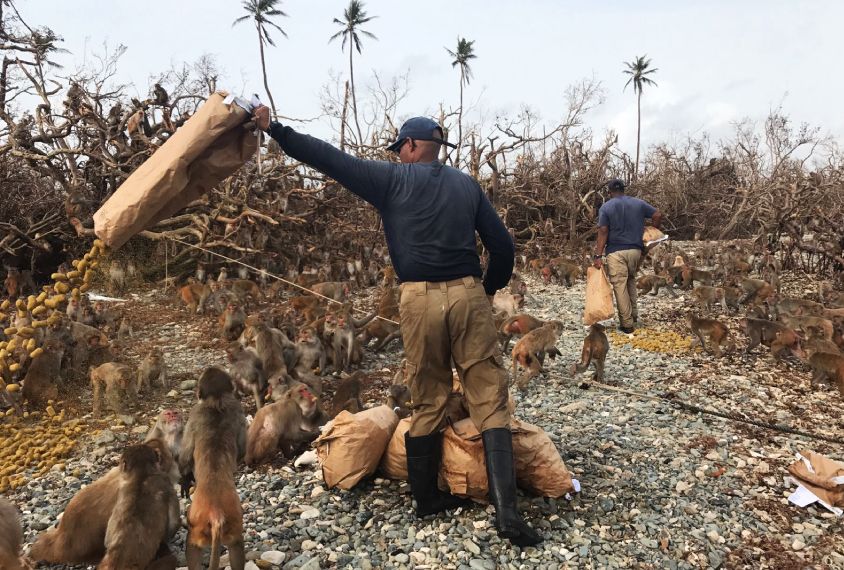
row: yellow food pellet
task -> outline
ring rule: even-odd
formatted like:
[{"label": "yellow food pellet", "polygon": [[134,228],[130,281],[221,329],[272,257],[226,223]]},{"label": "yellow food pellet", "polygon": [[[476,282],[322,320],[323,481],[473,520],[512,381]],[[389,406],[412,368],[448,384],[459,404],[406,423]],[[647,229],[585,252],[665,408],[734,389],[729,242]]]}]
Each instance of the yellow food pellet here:
[{"label": "yellow food pellet", "polygon": [[83,293],[88,291],[90,288],[90,283],[85,283],[78,289]]},{"label": "yellow food pellet", "polygon": [[37,316],[41,315],[45,313],[50,309],[46,306],[42,305],[36,306],[31,312],[33,316]]},{"label": "yellow food pellet", "polygon": [[19,298],[16,302],[16,306],[19,311],[22,311],[26,309],[26,305],[24,300]]},{"label": "yellow food pellet", "polygon": [[16,335],[18,331],[17,327],[9,327],[3,330],[5,335],[10,336]]},{"label": "yellow food pellet", "polygon": [[55,282],[54,288],[55,292],[59,294],[66,294],[70,289],[67,283],[59,281],[61,282]]},{"label": "yellow food pellet", "polygon": [[10,384],[6,385],[6,388],[7,392],[18,392],[20,389],[20,385],[15,383]]},{"label": "yellow food pellet", "polygon": [[10,307],[11,303],[12,302],[8,299],[4,299],[0,305],[0,310],[4,311],[8,309]]},{"label": "yellow food pellet", "polygon": [[78,278],[80,275],[80,271],[78,270],[74,270],[67,273],[68,280],[72,280]]},{"label": "yellow food pellet", "polygon": [[26,306],[27,310],[31,311],[36,305],[36,297],[33,295],[29,295],[27,299],[27,303]]},{"label": "yellow food pellet", "polygon": [[37,347],[39,348],[35,348],[30,354],[30,357],[33,359],[38,358],[44,352],[42,347]]},{"label": "yellow food pellet", "polygon": [[22,337],[28,338],[35,334],[35,329],[31,327],[22,327],[18,330],[17,334]]}]

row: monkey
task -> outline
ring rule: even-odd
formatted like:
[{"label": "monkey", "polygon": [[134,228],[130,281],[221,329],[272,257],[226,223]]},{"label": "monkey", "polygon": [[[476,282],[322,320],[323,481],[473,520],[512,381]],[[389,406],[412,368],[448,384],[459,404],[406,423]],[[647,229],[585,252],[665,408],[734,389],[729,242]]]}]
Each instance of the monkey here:
[{"label": "monkey", "polygon": [[517,294],[523,297],[527,297],[527,285],[524,281],[519,274],[514,272],[511,277],[509,288],[509,292],[515,295]]},{"label": "monkey", "polygon": [[312,285],[310,288],[314,292],[337,301],[343,301],[350,295],[350,285],[346,282],[325,282]]},{"label": "monkey", "polygon": [[[30,556],[33,560],[56,564],[96,564],[105,554],[105,539],[107,527],[111,514],[117,501],[122,475],[120,467],[115,467],[94,482],[78,491],[68,503],[56,528],[50,529],[40,535],[30,550]],[[168,475],[171,487],[178,481],[178,468],[166,444],[158,439],[152,439],[142,444],[154,450],[160,458],[160,470]]]},{"label": "monkey", "polygon": [[524,299],[519,295],[514,295],[500,290],[494,295],[493,299],[492,306],[495,311],[502,311],[506,312],[508,317],[515,315],[523,304]]},{"label": "monkey", "polygon": [[165,409],[159,415],[155,424],[146,435],[144,439],[144,444],[157,439],[166,445],[174,461],[178,462],[181,452],[181,445],[183,434],[183,421],[181,411],[174,409]]},{"label": "monkey", "polygon": [[649,294],[656,296],[661,288],[667,291],[672,298],[676,298],[677,296],[672,283],[667,275],[659,275],[653,274],[651,275],[643,275],[637,280],[636,285],[641,294]]},{"label": "monkey", "polygon": [[109,518],[105,536],[106,553],[98,568],[104,570],[142,570],[155,560],[159,547],[175,534],[180,525],[179,502],[168,473],[162,471],[160,455],[150,446],[141,444],[127,447],[123,452],[120,463],[121,479],[116,503]]},{"label": "monkey", "polygon": [[230,290],[235,293],[235,295],[242,298],[251,297],[257,301],[262,301],[263,296],[257,284],[249,279],[238,279],[230,282]]},{"label": "monkey", "polygon": [[98,333],[89,336],[87,340],[87,362],[89,367],[96,367],[102,364],[112,362],[116,359],[112,350],[112,346],[104,336]]},{"label": "monkey", "polygon": [[686,279],[687,278],[686,288],[692,287],[695,283],[699,283],[705,286],[712,286],[714,282],[714,278],[711,272],[691,267]]},{"label": "monkey", "polygon": [[562,321],[552,321],[528,333],[518,340],[511,353],[512,361],[512,373],[516,378],[516,369],[518,364],[529,371],[517,380],[517,385],[520,390],[525,390],[529,381],[542,372],[545,355],[548,354],[553,359],[560,354],[555,345],[564,327]]},{"label": "monkey", "polygon": [[571,364],[570,374],[573,378],[577,373],[585,372],[588,368],[590,363],[594,364],[595,372],[592,378],[593,380],[602,381],[604,377],[604,372],[605,360],[609,350],[609,344],[606,336],[604,327],[597,323],[591,325],[589,333],[584,339],[580,362]]},{"label": "monkey", "polygon": [[117,331],[117,340],[122,342],[128,340],[132,338],[134,333],[128,318],[125,316],[120,320],[120,325]]},{"label": "monkey", "polygon": [[144,387],[150,388],[153,382],[157,380],[165,390],[169,388],[163,351],[158,347],[152,347],[138,368],[136,392],[140,393]]},{"label": "monkey", "polygon": [[66,314],[69,319],[73,321],[81,321],[82,309],[83,304],[87,303],[87,296],[75,297],[77,296],[71,296],[68,300],[66,310]]},{"label": "monkey", "polygon": [[144,141],[147,139],[145,131],[144,124],[147,121],[144,109],[140,108],[131,115],[129,117],[127,121],[126,128],[134,144],[137,141]]},{"label": "monkey", "polygon": [[808,356],[807,362],[811,368],[813,374],[811,381],[811,385],[815,387],[828,382],[836,385],[843,399],[844,397],[844,355],[824,352],[814,352]]},{"label": "monkey", "polygon": [[125,398],[134,396],[133,392],[132,371],[128,365],[112,362],[107,362],[96,367],[92,366],[89,370],[90,379],[93,390],[93,415],[98,418],[101,413],[101,402],[103,394],[111,410],[116,413],[124,413],[126,406]]},{"label": "monkey", "polygon": [[720,287],[714,287],[704,285],[693,288],[691,296],[700,307],[711,311],[714,304],[721,303],[724,310],[727,311],[727,306],[724,289]]},{"label": "monkey", "polygon": [[513,336],[521,336],[548,323],[525,313],[521,313],[510,317],[506,318],[499,327],[499,336],[502,346],[502,351],[507,351],[511,340]]},{"label": "monkey", "polygon": [[400,419],[404,419],[412,414],[412,407],[410,389],[405,383],[394,383],[389,388],[388,397],[385,403],[396,412]]},{"label": "monkey", "polygon": [[779,361],[783,352],[787,349],[795,356],[801,359],[805,358],[805,353],[802,349],[800,336],[793,330],[783,324],[762,319],[746,318],[740,322],[749,338],[749,342],[746,352],[750,351],[761,343],[771,348],[772,355]]},{"label": "monkey", "polygon": [[117,260],[112,260],[108,270],[107,281],[108,289],[111,294],[121,294],[125,290],[126,284],[126,274],[124,269]]},{"label": "monkey", "polygon": [[819,317],[824,316],[825,309],[823,304],[804,299],[792,298],[782,298],[777,301],[774,306],[776,314],[779,316],[785,313],[795,317],[802,316],[814,316]]},{"label": "monkey", "polygon": [[792,329],[806,332],[810,326],[822,331],[824,340],[832,340],[834,329],[833,321],[821,317],[811,316],[793,316],[788,313],[781,313],[778,318],[783,324]]},{"label": "monkey", "polygon": [[21,279],[21,274],[19,269],[10,267],[7,267],[7,275],[4,281],[4,286],[9,297],[14,299],[21,295],[21,289],[20,285]]},{"label": "monkey", "polygon": [[[361,346],[366,346],[373,337],[379,341],[373,347],[374,352],[379,352],[387,346],[393,340],[397,338],[401,338],[401,333],[400,326],[377,317],[368,323],[364,328],[359,340]],[[398,318],[391,317],[385,317],[394,320]]]},{"label": "monkey", "polygon": [[224,340],[232,341],[237,339],[243,331],[246,319],[246,314],[240,306],[233,302],[228,302],[226,309],[220,316],[218,320]]},{"label": "monkey", "polygon": [[38,407],[46,405],[48,401],[58,399],[58,389],[56,383],[60,376],[61,364],[64,353],[64,345],[59,339],[51,338],[46,340],[42,346],[43,352],[32,361],[23,379],[22,392],[23,398]]},{"label": "monkey", "polygon": [[734,287],[723,287],[724,297],[724,302],[728,311],[733,310],[737,311],[740,309],[740,305],[739,301],[742,295],[741,289]]},{"label": "monkey", "polygon": [[166,106],[169,100],[169,96],[167,92],[159,83],[155,83],[153,90],[153,100],[156,105],[162,106]]},{"label": "monkey", "polygon": [[[686,321],[690,328],[692,333],[705,351],[713,353],[716,357],[720,357],[722,353],[721,350],[722,345],[726,345],[728,351],[732,351],[733,347],[732,342],[727,346],[730,337],[728,328],[724,324],[717,320],[698,317],[690,312],[686,316]],[[707,337],[713,346],[712,350],[708,349],[705,340]]]},{"label": "monkey", "polygon": [[235,341],[230,343],[226,349],[226,353],[230,364],[231,374],[234,380],[234,385],[240,393],[250,393],[254,397],[257,410],[264,405],[264,395],[268,386],[267,379],[261,360],[256,352],[252,349],[243,347],[239,342]]},{"label": "monkey", "polygon": [[333,363],[335,370],[345,372],[351,364],[359,364],[362,356],[361,349],[356,334],[354,322],[349,312],[342,312],[337,315],[336,326],[333,335],[332,341],[334,352]]},{"label": "monkey", "polygon": [[204,312],[205,304],[212,292],[210,287],[202,283],[190,283],[179,288],[179,296],[186,306],[189,312],[199,314]]},{"label": "monkey", "polygon": [[319,430],[309,426],[308,420],[318,413],[318,400],[304,384],[297,384],[289,389],[282,400],[266,406],[257,413],[249,429],[247,437],[246,465],[255,465],[272,457],[280,447],[286,458],[291,458],[296,444],[309,443],[319,435]]},{"label": "monkey", "polygon": [[814,352],[821,352],[833,354],[842,354],[841,350],[835,342],[824,338],[824,331],[813,326],[808,326],[806,331],[807,335],[807,338],[804,344],[807,354],[811,351]]},{"label": "monkey", "polygon": [[4,570],[24,570],[25,567],[21,561],[21,547],[23,540],[23,534],[17,509],[6,499],[0,497],[0,567]]},{"label": "monkey", "polygon": [[363,405],[360,399],[360,394],[362,387],[362,380],[366,379],[362,371],[357,371],[349,377],[342,379],[337,388],[333,397],[330,417],[334,419],[341,411],[345,410],[351,413],[357,413],[364,409]]},{"label": "monkey", "polygon": [[279,375],[288,377],[288,365],[293,359],[295,351],[294,346],[284,333],[276,329],[271,328],[264,324],[257,324],[251,327],[253,331],[256,351],[261,361],[265,375],[269,378]]},{"label": "monkey", "polygon": [[749,304],[754,305],[761,304],[767,301],[776,294],[768,282],[758,279],[745,278],[741,280],[740,287],[744,294],[739,301],[740,304]]},{"label": "monkey", "polygon": [[296,344],[296,361],[295,368],[297,372],[309,372],[318,366],[320,373],[324,373],[326,368],[327,360],[326,352],[313,327],[308,326],[301,329],[299,333],[298,340]]},{"label": "monkey", "polygon": [[556,277],[560,283],[564,283],[567,288],[570,288],[573,284],[582,274],[582,270],[579,266],[568,262],[561,258],[550,259],[547,265],[542,268],[541,273],[546,284],[551,282],[552,277]]},{"label": "monkey", "polygon": [[[93,306],[93,323],[84,322],[88,319],[81,319],[84,324],[89,324],[89,326],[102,326],[110,331],[114,331],[117,324],[123,319],[123,315],[121,311],[114,309],[110,309],[103,301],[96,301]],[[83,308],[91,306],[86,304]]]},{"label": "monkey", "polygon": [[231,388],[232,380],[226,372],[216,366],[204,370],[197,385],[199,401],[192,409],[184,431],[182,452],[179,462],[184,484],[191,476],[195,478],[196,486],[187,515],[188,531],[186,546],[187,567],[191,570],[199,570],[202,566],[202,549],[211,546],[211,558],[209,568],[219,568],[220,544],[227,546],[232,570],[245,570],[245,556],[243,534],[243,513],[234,479],[238,463],[245,456],[247,436],[246,420],[241,405],[234,396]]}]

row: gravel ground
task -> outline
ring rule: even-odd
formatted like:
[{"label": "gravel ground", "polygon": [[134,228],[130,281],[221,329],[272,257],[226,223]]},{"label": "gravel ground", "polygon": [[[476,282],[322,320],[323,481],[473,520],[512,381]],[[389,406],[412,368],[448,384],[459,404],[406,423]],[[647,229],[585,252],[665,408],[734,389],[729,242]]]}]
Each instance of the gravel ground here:
[{"label": "gravel ground", "polygon": [[[795,452],[807,448],[844,461],[842,446],[679,410],[667,402],[591,385],[587,374],[571,379],[567,366],[579,356],[585,329],[580,323],[584,289],[583,281],[568,289],[527,278],[531,296],[525,310],[540,317],[563,319],[568,325],[558,344],[563,355],[516,397],[518,417],[545,428],[583,488],[572,500],[521,497],[528,519],[546,538],[539,548],[517,549],[496,537],[492,508],[480,506],[447,516],[415,518],[406,483],[375,478],[349,492],[326,490],[318,471],[278,462],[253,470],[241,469],[237,481],[244,507],[249,568],[450,568],[459,569],[532,568],[844,568],[844,521],[815,506],[800,510],[785,500],[794,487],[783,480]],[[700,352],[674,354],[678,343],[664,339],[688,337],[682,315],[688,307],[688,295],[673,299],[661,295],[640,300],[641,328],[632,338],[612,334],[605,381],[622,390],[669,395],[678,400],[834,437],[844,436],[841,398],[835,390],[812,391],[808,372],[796,361],[775,363],[765,348],[745,356],[743,335],[734,334],[740,350],[719,360]],[[144,399],[135,415],[98,422],[86,417],[88,432],[79,439],[75,454],[44,475],[6,494],[22,510],[26,544],[51,525],[72,495],[114,465],[124,444],[141,439],[161,407],[190,408],[194,378],[204,366],[223,363],[223,351],[212,318],[187,318],[168,295],[155,291],[137,296],[127,305],[139,335],[152,340],[127,345],[129,355],[142,354],[150,343],[164,344],[171,372],[171,392]],[[367,403],[379,403],[401,356],[396,343],[385,355],[366,354],[365,369],[372,374]],[[185,534],[182,530],[171,545],[183,560]]]}]

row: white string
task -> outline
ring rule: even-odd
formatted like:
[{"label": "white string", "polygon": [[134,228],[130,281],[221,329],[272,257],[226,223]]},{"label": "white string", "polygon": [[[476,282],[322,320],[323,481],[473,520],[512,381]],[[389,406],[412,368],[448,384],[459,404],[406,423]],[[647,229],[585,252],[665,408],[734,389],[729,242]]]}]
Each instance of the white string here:
[{"label": "white string", "polygon": [[[332,303],[343,305],[343,303],[334,299],[321,294],[295,283],[282,278],[263,269],[260,269],[239,260],[234,259],[219,253],[172,237],[166,237],[171,241],[211,254],[226,260],[232,263],[236,263],[252,270],[258,274],[264,274],[286,284],[302,290],[310,294],[328,301]],[[400,325],[400,323],[382,316],[376,314],[375,318],[396,325]],[[353,308],[352,310],[363,314],[367,313]]]}]

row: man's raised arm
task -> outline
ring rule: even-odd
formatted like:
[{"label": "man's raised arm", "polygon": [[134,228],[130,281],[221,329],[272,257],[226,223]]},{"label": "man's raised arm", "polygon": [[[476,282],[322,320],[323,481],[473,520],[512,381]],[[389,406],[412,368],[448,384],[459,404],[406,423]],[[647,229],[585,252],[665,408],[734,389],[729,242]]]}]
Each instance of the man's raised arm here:
[{"label": "man's raised arm", "polygon": [[511,277],[514,265],[515,249],[513,241],[504,224],[485,195],[482,195],[479,209],[476,218],[476,229],[483,244],[489,253],[489,261],[483,281],[483,285],[487,295],[494,295],[496,291],[505,287],[508,283]]}]

